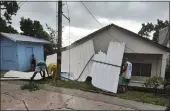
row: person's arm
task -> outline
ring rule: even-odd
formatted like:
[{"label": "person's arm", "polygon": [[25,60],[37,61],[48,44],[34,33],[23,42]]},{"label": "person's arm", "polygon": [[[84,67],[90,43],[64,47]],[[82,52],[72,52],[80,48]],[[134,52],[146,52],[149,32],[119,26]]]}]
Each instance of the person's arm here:
[{"label": "person's arm", "polygon": [[46,70],[48,77],[50,77],[49,74],[47,64],[46,66]]},{"label": "person's arm", "polygon": [[124,67],[121,71],[121,74],[126,71],[128,65],[127,64],[126,62],[124,65]]}]

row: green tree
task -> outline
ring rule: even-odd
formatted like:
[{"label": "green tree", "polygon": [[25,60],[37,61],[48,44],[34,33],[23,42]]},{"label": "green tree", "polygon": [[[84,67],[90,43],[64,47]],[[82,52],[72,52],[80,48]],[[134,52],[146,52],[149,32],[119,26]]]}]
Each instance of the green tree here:
[{"label": "green tree", "polygon": [[2,15],[4,16],[6,21],[11,24],[11,22],[12,18],[11,20],[12,15],[16,15],[17,11],[18,11],[19,7],[16,1],[0,1],[0,4],[1,10],[4,10],[4,14]]},{"label": "green tree", "polygon": [[150,23],[148,22],[147,24],[143,23],[142,26],[142,27],[138,33],[139,35],[144,37],[149,38],[151,33],[153,33],[153,40],[154,42],[158,42],[159,32],[160,30],[170,25],[170,23],[167,19],[164,23],[162,20],[157,19],[157,24]]},{"label": "green tree", "polygon": [[[50,39],[50,36],[44,29],[42,25],[41,25],[39,21],[35,20],[31,20],[30,18],[26,18],[22,17],[20,23],[20,28],[22,32],[20,33],[23,35],[32,36],[38,38],[44,39],[50,41],[51,43]],[[53,48],[51,44],[46,45],[44,46],[45,50],[44,49],[45,59],[46,57],[46,56],[53,53]]]},{"label": "green tree", "polygon": [[12,15],[16,15],[17,11],[18,11],[19,7],[16,1],[0,1],[0,7],[1,11],[0,12],[4,12],[2,13],[4,14],[0,13],[0,32],[14,33],[18,33],[17,30],[16,30],[10,25],[11,23],[12,18],[11,20],[12,16]]}]

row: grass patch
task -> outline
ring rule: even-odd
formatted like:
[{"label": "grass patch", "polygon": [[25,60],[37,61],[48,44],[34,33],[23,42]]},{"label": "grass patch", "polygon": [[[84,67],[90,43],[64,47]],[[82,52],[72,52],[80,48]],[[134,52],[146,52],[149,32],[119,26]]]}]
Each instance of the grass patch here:
[{"label": "grass patch", "polygon": [[128,92],[120,94],[116,94],[117,97],[125,99],[132,100],[144,103],[155,104],[153,105],[167,106],[168,104],[168,99],[164,97],[154,95],[153,93],[142,92],[136,91],[128,91]]},{"label": "grass patch", "polygon": [[59,87],[69,88],[74,89],[78,89],[91,90],[97,91],[100,90],[94,87],[94,86],[89,83],[83,82],[72,81],[68,80],[70,81],[61,80],[59,81],[56,82],[58,83],[51,83],[51,85]]},{"label": "grass patch", "polygon": [[33,83],[24,84],[20,87],[22,91],[23,90],[27,90],[31,92],[31,91],[35,91],[40,89],[39,85],[35,83],[31,82]]},{"label": "grass patch", "polygon": [[56,82],[58,83],[54,83],[52,79],[46,79],[45,81],[41,80],[37,81],[35,81],[35,83],[40,84],[47,84],[58,87],[68,88],[72,89],[76,89],[89,90],[98,91],[101,90],[97,88],[90,84],[91,83],[86,82],[82,82],[67,80],[69,81],[64,80],[60,80]]},{"label": "grass patch", "polygon": [[[127,93],[122,93],[114,94],[115,97],[118,97],[124,99],[137,101],[139,102],[151,104],[163,106],[167,106],[168,104],[168,98],[170,97],[166,98],[161,96],[157,96],[152,93],[140,91],[129,90],[131,91],[125,92]],[[50,79],[46,79],[46,81],[41,81],[43,80],[37,81],[35,81],[36,83],[41,84],[47,84],[58,87],[68,88],[72,89],[89,90],[98,92],[102,92],[103,91],[95,87],[91,84],[86,82],[70,81],[60,80],[56,83],[52,82],[54,80]]]}]

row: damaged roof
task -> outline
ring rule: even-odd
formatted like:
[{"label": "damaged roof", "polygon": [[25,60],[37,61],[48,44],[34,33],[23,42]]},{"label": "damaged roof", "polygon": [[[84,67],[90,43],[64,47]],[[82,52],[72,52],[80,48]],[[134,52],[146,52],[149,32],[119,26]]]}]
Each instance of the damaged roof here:
[{"label": "damaged roof", "polygon": [[169,41],[170,37],[169,34],[170,36],[170,28],[168,27],[166,27],[160,31],[159,34],[159,43],[165,46],[166,46],[168,41]]},{"label": "damaged roof", "polygon": [[[161,48],[169,52],[170,50],[171,49],[158,43],[154,42],[151,40],[147,38],[141,36],[136,33],[135,33],[124,28],[118,26],[114,24],[109,24],[111,25],[108,25],[90,34],[78,40],[71,44],[70,48],[74,47],[76,45],[80,44],[89,40],[93,38],[94,37],[96,36],[93,36],[99,33],[107,30],[112,27],[118,28],[119,29],[127,33],[131,34],[140,38],[145,41],[150,43],[156,46],[157,47]],[[63,50],[66,50],[70,47],[68,46],[66,47],[64,47]]]},{"label": "damaged roof", "polygon": [[1,32],[0,34],[4,37],[5,37],[15,42],[19,41],[22,42],[31,42],[36,43],[49,44],[50,42],[46,40],[42,39],[29,36],[28,36],[17,34],[3,33]]}]

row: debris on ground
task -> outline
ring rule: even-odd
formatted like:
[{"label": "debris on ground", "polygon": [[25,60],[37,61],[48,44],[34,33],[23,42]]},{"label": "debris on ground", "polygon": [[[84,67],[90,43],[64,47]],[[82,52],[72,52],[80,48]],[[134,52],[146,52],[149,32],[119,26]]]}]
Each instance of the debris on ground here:
[{"label": "debris on ground", "polygon": [[20,89],[21,87],[21,90],[25,90],[32,91],[40,90],[40,89],[39,85],[33,82],[29,83],[21,85]]}]

